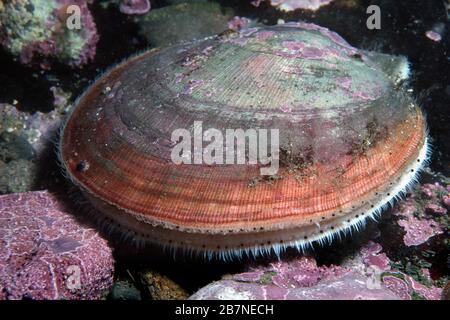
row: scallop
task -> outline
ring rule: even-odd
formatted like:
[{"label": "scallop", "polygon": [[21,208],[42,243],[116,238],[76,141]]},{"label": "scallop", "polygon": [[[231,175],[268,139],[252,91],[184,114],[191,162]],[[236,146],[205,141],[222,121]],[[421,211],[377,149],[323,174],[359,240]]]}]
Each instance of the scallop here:
[{"label": "scallop", "polygon": [[[199,41],[146,51],[113,68],[93,83],[78,100],[62,131],[60,145],[60,158],[65,171],[96,209],[97,217],[137,240],[210,256],[231,257],[247,254],[277,253],[288,247],[302,248],[315,242],[324,242],[339,234],[362,226],[365,220],[378,214],[413,182],[427,158],[428,146],[424,116],[402,83],[409,73],[407,59],[356,49],[337,34],[323,27],[305,23],[293,23],[226,33]],[[204,153],[211,141],[205,141],[205,131],[215,129],[216,146],[226,143],[227,131],[235,134],[230,141],[237,143],[239,134],[245,149],[244,162],[239,161],[232,143],[230,159],[215,150],[215,162],[205,162]],[[179,131],[194,135],[201,124],[201,153],[186,147],[183,161],[174,161],[173,154],[182,139],[174,140],[174,133]],[[258,135],[259,151],[265,150],[269,162],[251,161],[251,132],[268,133],[265,140]],[[278,165],[275,172],[261,173],[276,161]]]}]

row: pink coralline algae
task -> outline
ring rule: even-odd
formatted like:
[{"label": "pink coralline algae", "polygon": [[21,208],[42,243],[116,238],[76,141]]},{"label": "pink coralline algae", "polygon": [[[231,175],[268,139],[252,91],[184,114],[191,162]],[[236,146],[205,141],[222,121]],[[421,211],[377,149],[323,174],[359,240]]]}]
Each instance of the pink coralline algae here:
[{"label": "pink coralline algae", "polygon": [[255,268],[246,273],[234,275],[206,286],[189,298],[192,299],[266,299],[289,300],[330,299],[399,299],[396,295],[384,287],[373,287],[365,274],[356,269],[339,266],[318,266],[315,260],[310,257],[302,257],[289,261],[272,263],[268,266]]},{"label": "pink coralline algae", "polygon": [[296,25],[307,30],[312,30],[320,32],[323,35],[329,38],[337,44],[347,49],[346,52],[349,56],[350,55],[360,54],[358,50],[352,46],[343,38],[338,34],[336,32],[332,31],[327,28],[312,23],[302,22],[299,22],[295,23],[289,23],[285,25],[291,25],[295,26]]},{"label": "pink coralline algae", "polygon": [[327,52],[318,48],[306,46],[305,44],[301,42],[289,41],[285,41],[284,43],[283,41],[283,46],[289,50],[289,52],[288,56],[298,58],[308,59],[315,60],[313,59],[318,60],[322,59]]},{"label": "pink coralline algae", "polygon": [[414,201],[412,199],[408,199],[408,200],[400,204],[398,211],[394,214],[402,218],[397,222],[406,232],[403,239],[406,246],[416,246],[421,244],[425,242],[430,238],[443,232],[441,228],[438,223],[431,219],[424,218],[420,218],[414,215],[417,210],[414,205]]},{"label": "pink coralline algae", "polygon": [[382,252],[382,247],[379,243],[370,242],[365,246],[361,248],[360,253],[363,262],[366,267],[370,267],[384,272],[385,271],[390,270],[390,263],[389,259],[386,254]]},{"label": "pink coralline algae", "polygon": [[422,298],[429,300],[440,300],[442,293],[442,288],[432,287],[429,288],[421,284],[414,280],[411,276],[398,272],[391,272],[393,273],[386,272],[382,277],[383,284],[403,300],[409,300],[413,299],[414,295],[418,295]]},{"label": "pink coralline algae", "polygon": [[[300,27],[308,30],[312,30],[320,32],[324,36],[328,38],[336,44],[342,47],[339,50],[334,47],[329,45],[325,46],[312,46],[304,41],[294,40],[287,40],[282,42],[282,49],[276,52],[277,55],[290,58],[297,58],[315,60],[322,60],[326,57],[334,57],[343,60],[349,60],[349,58],[359,53],[357,49],[353,47],[340,36],[334,32],[324,27],[309,23],[301,22],[290,22],[283,25],[287,27]],[[363,91],[354,98],[361,98],[368,100]],[[350,86],[348,83],[347,91]]]},{"label": "pink coralline algae", "polygon": [[70,215],[55,195],[46,191],[0,196],[0,299],[101,299],[113,284],[114,261],[112,255],[112,251],[107,242],[93,229],[84,225],[82,221]]},{"label": "pink coralline algae", "polygon": [[428,204],[425,208],[425,210],[427,213],[439,215],[445,215],[447,212],[447,210],[441,206],[440,206],[436,204]]},{"label": "pink coralline algae", "polygon": [[[382,247],[379,243],[370,242],[360,250],[360,253],[364,266],[374,271],[375,275],[379,278],[379,282],[378,286],[382,286],[388,289],[392,292],[399,298],[405,300],[410,300],[417,294],[426,299],[431,300],[439,300],[443,289],[432,286],[427,287],[415,281],[412,277],[397,270],[391,267],[391,262],[387,255],[382,251]],[[429,274],[429,270],[424,268],[423,273],[425,274]]]},{"label": "pink coralline algae", "polygon": [[119,7],[121,12],[125,14],[134,15],[141,15],[146,13],[151,9],[151,5],[149,0],[122,0]]},{"label": "pink coralline algae", "polygon": [[[422,185],[418,193],[407,196],[407,199],[399,204],[394,211],[394,215],[399,216],[398,224],[403,228],[406,233],[403,238],[404,242],[406,246],[415,246],[423,244],[431,238],[444,232],[444,226],[440,225],[434,218],[437,216],[443,216],[447,214],[447,210],[440,204],[445,204],[445,196],[448,196],[448,192],[440,183]],[[422,207],[419,201],[422,197],[426,202]]]},{"label": "pink coralline algae", "polygon": [[334,1],[332,0],[270,0],[270,4],[275,7],[276,7],[280,10],[285,11],[293,11],[299,9],[309,10],[314,11],[318,10],[321,7],[329,4]]},{"label": "pink coralline algae", "polygon": [[379,243],[369,242],[361,248],[355,256],[344,260],[340,266],[318,266],[314,258],[310,257],[302,257],[266,265],[249,267],[248,272],[227,276],[221,280],[208,285],[192,295],[189,299],[262,299],[295,300],[326,299],[347,300],[362,299],[411,300],[417,295],[424,299],[439,300],[443,290],[433,286],[427,287],[415,281],[412,277],[392,268],[390,260]]},{"label": "pink coralline algae", "polygon": [[448,187],[446,188],[439,183],[436,183],[432,184],[424,184],[421,188],[421,192],[429,198],[430,200],[435,201],[440,201],[440,197],[443,195],[447,195],[446,196],[450,195],[450,186],[446,186]]},{"label": "pink coralline algae", "polygon": [[87,0],[18,0],[10,2],[4,2],[0,9],[0,24],[3,28],[0,32],[0,44],[13,55],[18,57],[23,64],[38,64],[45,69],[50,68],[51,58],[73,67],[81,67],[93,59],[95,55],[98,36],[94,20],[89,10]]}]

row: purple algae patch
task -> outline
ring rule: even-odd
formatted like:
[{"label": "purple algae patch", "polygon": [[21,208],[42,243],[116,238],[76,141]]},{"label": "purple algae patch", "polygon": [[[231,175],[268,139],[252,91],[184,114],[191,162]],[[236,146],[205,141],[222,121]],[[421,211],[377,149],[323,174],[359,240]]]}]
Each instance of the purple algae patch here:
[{"label": "purple algae patch", "polygon": [[112,250],[105,239],[80,219],[70,214],[60,198],[46,191],[24,193],[0,196],[0,285],[2,289],[0,293],[0,299],[99,299],[107,293],[113,282],[114,266]]}]

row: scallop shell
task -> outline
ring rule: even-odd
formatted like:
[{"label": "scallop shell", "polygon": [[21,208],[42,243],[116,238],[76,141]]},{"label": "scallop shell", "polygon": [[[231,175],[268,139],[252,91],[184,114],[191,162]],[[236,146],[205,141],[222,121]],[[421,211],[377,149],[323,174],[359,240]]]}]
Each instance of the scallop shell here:
[{"label": "scallop shell", "polygon": [[[165,246],[227,257],[246,253],[278,252],[289,245],[301,248],[315,241],[322,241],[361,225],[407,188],[426,159],[428,151],[424,116],[398,83],[407,70],[403,59],[355,49],[335,33],[313,24],[298,23],[249,30],[210,38],[197,42],[144,52],[112,69],[95,82],[78,101],[62,132],[60,154],[63,166],[72,180],[80,187],[98,210],[101,218],[137,238]],[[170,159],[174,145],[170,138],[175,129],[183,128],[192,132],[196,121],[201,121],[203,128],[230,129],[279,129],[280,170],[273,176],[260,176],[261,165],[176,164]]]}]

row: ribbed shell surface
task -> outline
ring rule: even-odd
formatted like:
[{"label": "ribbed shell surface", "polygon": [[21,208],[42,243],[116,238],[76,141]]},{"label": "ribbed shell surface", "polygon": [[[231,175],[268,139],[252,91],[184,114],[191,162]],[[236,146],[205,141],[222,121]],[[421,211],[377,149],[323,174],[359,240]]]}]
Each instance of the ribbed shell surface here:
[{"label": "ribbed shell surface", "polygon": [[[418,158],[425,142],[425,128],[422,114],[375,61],[327,29],[308,24],[297,24],[262,28],[146,52],[115,67],[94,83],[79,100],[67,122],[61,137],[61,156],[63,164],[71,177],[89,196],[102,202],[112,219],[122,220],[142,232],[147,226],[158,229],[155,241],[166,242],[160,234],[174,232],[186,242],[197,234],[237,235],[268,234],[269,242],[284,239],[282,233],[289,234],[286,241],[315,235],[352,217],[363,214],[378,204],[402,178],[413,163],[423,161]],[[195,121],[201,121],[203,129],[278,129],[280,137],[280,171],[271,177],[261,177],[259,165],[232,165],[176,164],[171,161],[171,151],[175,144],[170,139],[174,130],[184,128],[193,133]]]}]

